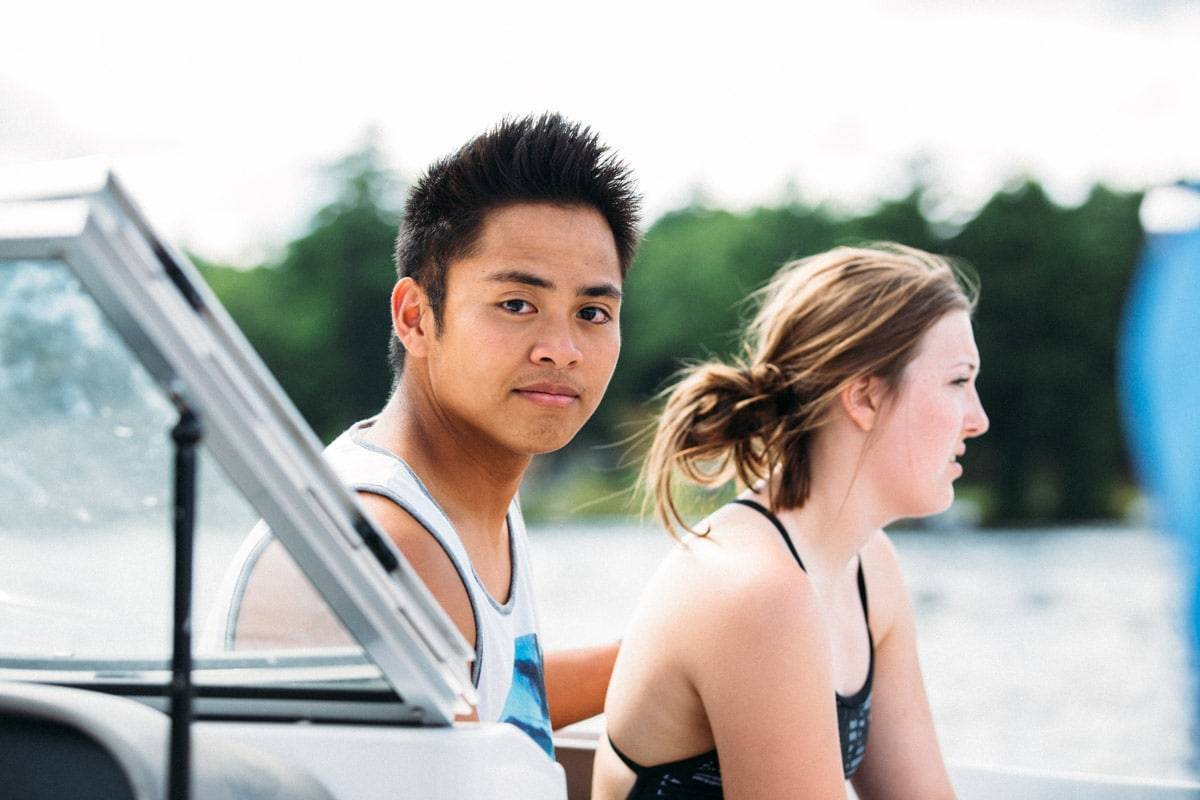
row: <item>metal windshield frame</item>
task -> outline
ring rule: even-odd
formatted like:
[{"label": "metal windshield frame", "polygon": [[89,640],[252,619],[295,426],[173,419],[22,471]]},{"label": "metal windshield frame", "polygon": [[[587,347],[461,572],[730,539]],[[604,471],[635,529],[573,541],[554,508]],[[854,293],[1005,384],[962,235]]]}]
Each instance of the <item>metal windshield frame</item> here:
[{"label": "metal windshield frame", "polygon": [[323,457],[319,441],[192,264],[154,231],[112,172],[101,161],[83,160],[35,166],[6,167],[0,173],[0,260],[49,260],[65,262],[132,352],[166,393],[196,411],[204,420],[206,445],[228,476],[250,502],[411,712],[408,719],[419,724],[446,725],[476,697],[466,666],[475,653],[393,543],[372,524],[352,490],[344,485]]}]

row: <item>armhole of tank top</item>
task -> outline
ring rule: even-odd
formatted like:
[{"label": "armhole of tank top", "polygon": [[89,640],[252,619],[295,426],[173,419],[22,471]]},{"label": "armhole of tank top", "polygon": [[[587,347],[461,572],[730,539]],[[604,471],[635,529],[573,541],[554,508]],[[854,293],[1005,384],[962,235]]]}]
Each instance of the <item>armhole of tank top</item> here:
[{"label": "armhole of tank top", "polygon": [[250,577],[261,555],[274,538],[270,528],[264,522],[260,522],[251,533],[241,547],[243,552],[234,558],[240,565],[229,599],[229,605],[226,611],[222,643],[223,651],[234,651],[236,644],[236,633],[242,605]]},{"label": "armhole of tank top", "polygon": [[[499,613],[506,616],[515,610],[519,601],[517,596],[522,593],[521,582],[532,584],[528,547],[528,535],[521,512],[514,498],[510,505],[505,518],[509,547],[510,578],[508,595],[504,602],[498,601],[486,588],[471,564],[472,574],[486,601]],[[532,594],[530,588],[523,593]]]},{"label": "armhole of tank top", "polygon": [[460,580],[471,608],[475,631],[474,643],[475,657],[471,670],[472,685],[478,689],[482,669],[483,651],[483,635],[480,614],[474,594],[471,589],[467,573],[449,545],[437,532],[435,526],[410,502],[388,487],[377,484],[355,484],[351,487],[357,492],[365,492],[383,497],[398,506],[423,527],[445,553]]}]

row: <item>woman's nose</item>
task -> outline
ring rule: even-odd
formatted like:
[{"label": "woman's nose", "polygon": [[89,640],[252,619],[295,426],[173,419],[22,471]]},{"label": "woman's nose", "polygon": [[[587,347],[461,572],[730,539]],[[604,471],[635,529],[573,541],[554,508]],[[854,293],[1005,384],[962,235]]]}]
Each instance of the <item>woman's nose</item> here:
[{"label": "woman's nose", "polygon": [[990,424],[989,419],[979,399],[977,393],[974,398],[973,408],[967,417],[965,426],[968,437],[975,437],[983,435],[988,429]]}]

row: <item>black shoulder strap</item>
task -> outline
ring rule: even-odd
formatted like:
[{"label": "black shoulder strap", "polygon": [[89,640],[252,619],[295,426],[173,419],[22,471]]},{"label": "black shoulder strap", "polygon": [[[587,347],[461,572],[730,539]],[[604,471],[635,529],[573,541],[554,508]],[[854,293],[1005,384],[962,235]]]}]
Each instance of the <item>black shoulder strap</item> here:
[{"label": "black shoulder strap", "polygon": [[864,619],[869,623],[869,616],[867,594],[861,556],[860,554],[858,558],[859,562],[857,576],[858,587],[864,615]]},{"label": "black shoulder strap", "polygon": [[789,550],[802,570],[806,570],[802,561],[789,535],[784,527],[778,517],[765,507],[754,500],[739,498],[732,501],[733,503],[740,504],[753,509],[759,512],[763,515],[774,525],[781,535]]},{"label": "black shoulder strap", "polygon": [[[753,500],[741,498],[736,498],[732,502],[754,509],[763,515],[774,525],[781,535],[785,543],[801,569],[805,569],[803,563],[786,530],[776,515],[759,503]],[[864,618],[869,624],[869,607],[861,556],[860,554],[857,575],[857,581],[859,593],[864,613]],[[870,633],[868,624],[868,633]]]}]

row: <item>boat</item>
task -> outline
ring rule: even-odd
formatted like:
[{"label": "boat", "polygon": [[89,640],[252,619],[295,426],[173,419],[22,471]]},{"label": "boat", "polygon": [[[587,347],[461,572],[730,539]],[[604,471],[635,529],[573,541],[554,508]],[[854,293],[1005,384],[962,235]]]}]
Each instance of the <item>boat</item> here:
[{"label": "boat", "polygon": [[[555,737],[556,762],[513,725],[454,722],[475,698],[466,667],[472,651],[397,550],[323,460],[320,443],[189,260],[158,234],[112,171],[101,162],[88,160],[8,168],[0,177],[0,453],[0,542],[0,795],[17,798],[289,798],[321,800],[476,798],[587,799],[596,734],[571,727]],[[192,641],[217,593],[212,587],[244,535],[259,519],[268,524],[354,645],[229,651]],[[951,764],[952,777],[962,798],[1200,798],[1200,785],[1033,772],[990,766]]]}]

